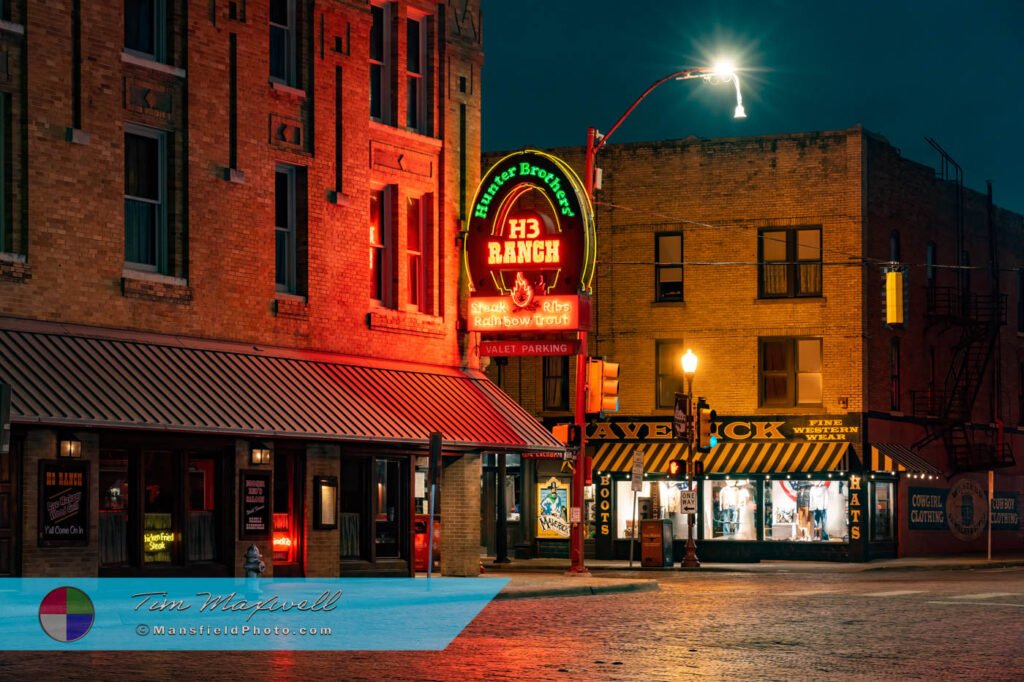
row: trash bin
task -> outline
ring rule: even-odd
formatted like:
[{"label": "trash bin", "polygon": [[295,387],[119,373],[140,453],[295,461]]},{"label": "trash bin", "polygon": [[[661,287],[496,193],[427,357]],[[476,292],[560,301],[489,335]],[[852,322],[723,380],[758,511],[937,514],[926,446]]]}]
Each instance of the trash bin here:
[{"label": "trash bin", "polygon": [[[416,514],[414,521],[414,570],[418,572],[426,572],[428,568],[427,558],[429,550],[429,539],[428,534],[429,514]],[[440,519],[435,519],[434,523],[433,556],[435,569],[439,569],[440,553]]]},{"label": "trash bin", "polygon": [[641,565],[645,567],[669,567],[673,565],[672,552],[672,530],[671,519],[644,519],[640,521],[641,543]]}]

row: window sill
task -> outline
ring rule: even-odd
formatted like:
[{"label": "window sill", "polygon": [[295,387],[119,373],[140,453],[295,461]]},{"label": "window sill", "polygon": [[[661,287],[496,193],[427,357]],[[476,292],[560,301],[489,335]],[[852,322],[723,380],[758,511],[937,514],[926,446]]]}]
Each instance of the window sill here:
[{"label": "window sill", "polygon": [[[387,137],[397,137],[408,141],[411,143],[439,150],[443,144],[441,140],[430,136],[410,131],[406,129],[376,121],[371,118],[370,126],[371,139],[383,139]],[[374,133],[380,133],[379,136]]]},{"label": "window sill", "polygon": [[121,56],[121,62],[150,69],[169,75],[175,76],[183,79],[187,77],[186,70],[167,64],[162,63],[150,58],[134,54],[126,51],[122,51]]},{"label": "window sill", "polygon": [[295,99],[304,100],[306,99],[307,95],[306,91],[296,87],[288,85],[282,82],[274,80],[270,80],[269,83],[272,90]]},{"label": "window sill", "polygon": [[651,306],[662,307],[685,306],[686,302],[685,300],[656,300],[651,301]]},{"label": "window sill", "polygon": [[23,35],[25,34],[25,29],[24,25],[8,21],[0,20],[0,31],[1,31]]},{"label": "window sill", "polygon": [[371,304],[371,309],[366,316],[367,327],[374,330],[406,333],[431,337],[443,337],[448,331],[443,317],[434,316],[422,313],[399,310]]},{"label": "window sill", "polygon": [[122,296],[129,298],[136,298],[153,301],[183,304],[190,304],[193,298],[192,291],[185,279],[160,274],[143,270],[135,269],[126,264],[122,272]]},{"label": "window sill", "polygon": [[308,300],[307,296],[280,291],[276,291],[274,296],[275,300],[296,303],[307,304]]},{"label": "window sill", "polygon": [[274,299],[272,303],[273,314],[279,318],[296,320],[301,321],[308,321],[309,317],[308,300],[306,296],[277,291],[274,295]]},{"label": "window sill", "polygon": [[803,296],[799,297],[758,297],[753,301],[755,305],[762,304],[794,303],[809,302],[817,302],[823,304],[827,303],[827,298],[823,296]]},{"label": "window sill", "polygon": [[19,254],[4,252],[0,252],[0,281],[22,283],[31,279],[31,269],[24,254]]}]

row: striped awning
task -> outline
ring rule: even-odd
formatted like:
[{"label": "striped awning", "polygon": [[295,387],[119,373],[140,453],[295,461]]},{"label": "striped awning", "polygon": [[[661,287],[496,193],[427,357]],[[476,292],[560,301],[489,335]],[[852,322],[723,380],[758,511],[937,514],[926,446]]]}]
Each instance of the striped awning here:
[{"label": "striped awning", "polygon": [[899,444],[876,443],[871,446],[871,471],[907,472],[935,474],[942,474],[939,469],[922,458],[907,447]]},{"label": "striped awning", "polygon": [[[849,443],[790,442],[775,443],[751,443],[729,442],[721,444],[708,453],[699,453],[695,459],[704,462],[705,474],[724,473],[778,473],[835,471],[847,468],[844,458],[849,448]],[[609,442],[599,444],[593,458],[594,471],[623,472],[631,469],[633,453],[637,447],[644,447],[645,473],[667,473],[672,459],[686,459],[686,446],[679,442],[652,443],[622,442]]]},{"label": "striped awning", "polygon": [[631,470],[633,454],[638,447],[644,447],[644,471],[648,473],[668,473],[669,464],[673,459],[685,459],[686,445],[680,442],[656,442],[642,443],[606,442],[597,444],[597,449],[593,456],[593,470],[604,472],[623,472]]},{"label": "striped awning", "polygon": [[11,423],[93,428],[138,429],[221,435],[306,438],[346,442],[369,442],[425,448],[431,432],[441,432],[445,448],[471,451],[564,452],[564,448],[544,426],[481,373],[455,368],[288,349],[278,349],[187,338],[0,318],[0,382],[12,385]]},{"label": "striped awning", "polygon": [[835,471],[849,468],[843,463],[850,444],[841,442],[818,443],[812,442],[759,443],[727,442],[719,445],[710,452],[698,454],[698,461],[704,461],[704,473],[781,473]]}]

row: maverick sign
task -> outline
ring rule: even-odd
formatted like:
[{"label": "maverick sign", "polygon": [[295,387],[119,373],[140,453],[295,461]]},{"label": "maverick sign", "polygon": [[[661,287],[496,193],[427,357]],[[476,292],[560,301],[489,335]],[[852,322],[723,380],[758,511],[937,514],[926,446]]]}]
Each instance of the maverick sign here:
[{"label": "maverick sign", "polygon": [[[860,416],[855,414],[833,415],[813,415],[815,416],[797,415],[767,416],[724,416],[715,421],[719,441],[768,441],[847,442],[857,443],[861,442]],[[617,440],[636,441],[673,439],[671,417],[648,417],[644,418],[623,418],[589,423],[587,430],[587,440]]]},{"label": "maverick sign", "polygon": [[464,258],[470,282],[468,327],[470,331],[506,334],[586,330],[590,325],[589,289],[595,266],[596,238],[592,208],[581,181],[567,164],[557,158],[539,151],[525,150],[504,157],[485,174],[477,191],[465,240]]}]

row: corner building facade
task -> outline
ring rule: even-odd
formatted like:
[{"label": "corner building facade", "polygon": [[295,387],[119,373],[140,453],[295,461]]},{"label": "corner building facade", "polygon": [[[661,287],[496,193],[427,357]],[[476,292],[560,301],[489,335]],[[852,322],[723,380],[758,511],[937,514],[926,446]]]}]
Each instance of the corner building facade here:
[{"label": "corner building facade", "polygon": [[410,575],[425,528],[428,438],[442,436],[440,571],[458,576],[477,574],[480,452],[546,450],[558,445],[536,422],[490,383],[465,355],[458,330],[460,282],[455,238],[479,174],[481,30],[479,2],[267,0],[260,2],[204,2],[44,3],[25,0],[3,4],[0,45],[7,66],[0,90],[3,165],[0,246],[0,384],[4,384],[6,434],[0,465],[0,575],[240,575],[249,545],[259,548],[270,576]]},{"label": "corner building facade", "polygon": [[[964,188],[955,162],[936,146],[940,171],[904,158],[882,136],[858,128],[762,137],[607,145],[597,158],[603,184],[596,192],[598,260],[594,289],[596,320],[589,353],[620,364],[620,411],[589,422],[588,453],[594,484],[586,493],[589,556],[619,559],[640,555],[639,538],[645,519],[671,537],[674,559],[681,560],[688,531],[680,496],[691,484],[669,476],[672,461],[689,459],[686,440],[674,437],[672,425],[677,393],[704,399],[716,415],[717,446],[691,457],[698,467],[695,532],[700,560],[755,561],[768,558],[864,561],[872,558],[985,551],[989,516],[995,552],[1021,548],[1020,502],[1024,481],[1020,464],[1024,416],[1024,330],[1022,216],[993,206],[987,196]],[[574,368],[560,356],[531,359],[497,358],[486,370],[513,398],[550,425],[571,420]],[[537,532],[532,485],[571,477],[558,462],[524,462],[518,555],[565,555],[564,541]],[[902,321],[887,316],[886,279],[889,272],[901,275]],[[690,392],[680,363],[688,348],[699,357]],[[581,148],[549,150],[583,169]],[[639,456],[645,479],[634,493],[631,468]],[[988,472],[992,472],[993,501],[987,502]]]}]

